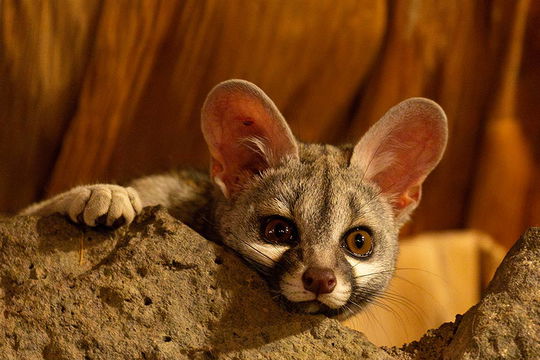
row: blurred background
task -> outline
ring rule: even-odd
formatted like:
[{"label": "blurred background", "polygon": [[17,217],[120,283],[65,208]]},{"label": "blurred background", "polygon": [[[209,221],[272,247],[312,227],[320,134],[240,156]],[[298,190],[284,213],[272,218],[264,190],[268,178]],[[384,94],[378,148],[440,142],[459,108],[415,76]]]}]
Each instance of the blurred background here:
[{"label": "blurred background", "polygon": [[418,288],[393,290],[401,300],[389,312],[415,313],[422,324],[404,334],[403,328],[414,322],[401,315],[401,320],[364,319],[353,319],[351,326],[364,330],[377,343],[394,344],[421,334],[428,327],[437,326],[475,303],[502,255],[527,227],[540,223],[540,2],[527,0],[438,1],[434,0],[317,0],[183,0],[113,1],[91,0],[1,0],[0,5],[0,213],[13,214],[30,203],[83,183],[120,181],[185,165],[206,169],[208,156],[199,126],[199,111],[208,91],[218,82],[231,78],[243,78],[258,84],[277,104],[300,141],[333,143],[354,142],[391,106],[408,97],[424,95],[440,103],[449,117],[450,140],[443,161],[425,183],[423,200],[404,232],[401,263],[426,275],[419,278],[398,270],[400,277],[424,289],[427,297]]}]

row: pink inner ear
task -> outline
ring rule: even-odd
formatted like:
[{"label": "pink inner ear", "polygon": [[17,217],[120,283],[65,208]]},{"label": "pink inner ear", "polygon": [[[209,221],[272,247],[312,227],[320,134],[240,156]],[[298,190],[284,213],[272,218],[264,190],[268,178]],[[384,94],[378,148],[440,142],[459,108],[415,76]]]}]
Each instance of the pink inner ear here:
[{"label": "pink inner ear", "polygon": [[373,176],[373,180],[379,185],[384,192],[398,194],[403,194],[410,188],[421,185],[425,178],[437,163],[440,157],[440,151],[441,141],[440,132],[430,124],[420,121],[411,121],[407,123],[407,129],[396,129],[395,134],[389,139],[387,144],[383,144],[379,150],[380,154],[375,156],[386,153],[390,163],[383,167],[388,167],[387,171],[382,171]]},{"label": "pink inner ear", "polygon": [[270,166],[276,158],[297,154],[297,146],[291,132],[278,110],[268,97],[254,85],[243,81],[233,80],[218,85],[209,95],[203,107],[201,123],[202,129],[212,157],[213,163],[211,170],[213,177],[222,182],[225,187],[224,192],[231,193],[237,191],[248,178]]},{"label": "pink inner ear", "polygon": [[[224,169],[228,173],[239,175],[243,172],[259,172],[267,166],[265,158],[246,143],[246,139],[254,137],[266,140],[268,144],[270,139],[279,138],[273,132],[272,124],[261,124],[268,115],[261,106],[254,99],[244,98],[239,98],[233,94],[227,94],[216,101],[210,109],[212,116],[213,124],[208,131],[208,137],[215,140],[211,149],[215,158],[223,164]],[[272,144],[278,147],[279,144]]]},{"label": "pink inner ear", "polygon": [[437,104],[429,100],[420,98],[411,98],[397,105],[388,111],[366,134],[355,147],[351,162],[365,172],[365,178],[373,181],[380,187],[382,192],[389,195],[398,214],[404,209],[412,205],[411,210],[421,199],[421,186],[426,177],[438,163],[445,149],[447,137],[447,127],[445,114]]},{"label": "pink inner ear", "polygon": [[[226,171],[222,180],[227,184],[236,184],[243,175],[257,173],[261,171],[268,166],[267,162],[263,155],[253,150],[250,144],[246,143],[246,139],[253,137],[261,138],[265,138],[265,132],[257,124],[253,118],[242,116],[238,116],[228,120],[221,120],[222,124],[222,128],[220,141],[216,145],[216,153],[220,155]],[[223,126],[223,121],[227,122],[228,126]],[[230,177],[234,175],[234,179]]]}]

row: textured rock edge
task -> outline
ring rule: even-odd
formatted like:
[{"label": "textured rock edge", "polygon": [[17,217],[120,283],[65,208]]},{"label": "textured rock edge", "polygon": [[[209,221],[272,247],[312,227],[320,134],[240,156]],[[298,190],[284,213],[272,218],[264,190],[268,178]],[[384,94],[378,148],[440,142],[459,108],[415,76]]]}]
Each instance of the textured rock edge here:
[{"label": "textured rock edge", "polygon": [[[269,303],[264,304],[265,308],[271,307],[271,313],[278,312],[266,318],[260,326],[272,328],[271,332],[261,332],[263,341],[242,348],[216,352],[210,347],[166,351],[160,348],[148,354],[147,359],[190,358],[269,358],[310,358],[296,355],[301,352],[313,357],[314,348],[320,359],[335,356],[345,359],[351,358],[380,359],[393,357],[399,359],[457,359],[536,358],[540,357],[539,296],[539,258],[540,228],[531,228],[516,243],[504,259],[480,302],[462,316],[458,315],[455,322],[443,324],[439,329],[429,330],[421,339],[399,348],[384,348],[380,351],[361,334],[346,328],[333,320],[299,315],[286,314]],[[13,271],[14,267],[27,268],[26,259],[6,259],[7,247],[24,247],[24,239],[13,242],[14,236],[33,238],[36,252],[51,250],[37,240],[44,236],[38,230],[41,223],[52,224],[53,229],[45,230],[45,237],[61,232],[62,238],[76,238],[81,236],[81,232],[100,238],[104,247],[86,255],[94,258],[92,265],[81,269],[80,274],[68,274],[67,278],[71,279],[120,259],[116,253],[136,244],[129,243],[134,228],[148,235],[143,228],[151,227],[153,236],[164,236],[171,233],[179,232],[202,243],[210,251],[213,262],[221,261],[224,256],[235,270],[255,285],[248,288],[258,303],[254,303],[254,310],[268,297],[264,283],[234,255],[217,245],[204,240],[160,209],[147,209],[129,230],[115,235],[80,229],[59,217],[51,217],[47,219],[25,218],[1,219],[0,224],[0,260],[4,255],[0,300],[3,314],[10,308],[6,301],[9,281],[22,283],[36,280],[47,275],[39,268],[28,269],[26,277]],[[48,348],[40,350],[43,358],[61,358],[61,352],[49,343]],[[282,337],[276,335],[285,324],[294,324],[295,330]],[[0,336],[4,343],[0,348],[13,341],[5,333]],[[271,324],[273,317],[283,317],[287,320]],[[221,334],[220,342],[234,341]],[[4,266],[9,260],[11,268]],[[58,264],[57,270],[66,264]],[[8,231],[10,226],[18,229]],[[64,244],[68,249],[74,246]],[[234,281],[242,281],[240,276]],[[49,273],[55,269],[47,269]]]},{"label": "textured rock edge", "polygon": [[405,345],[399,349],[395,348],[387,349],[390,354],[401,359],[540,359],[540,228],[534,227],[528,229],[509,251],[498,268],[492,280],[483,293],[481,300],[463,315],[457,315],[455,321],[443,324],[438,328],[430,330],[419,340]]}]

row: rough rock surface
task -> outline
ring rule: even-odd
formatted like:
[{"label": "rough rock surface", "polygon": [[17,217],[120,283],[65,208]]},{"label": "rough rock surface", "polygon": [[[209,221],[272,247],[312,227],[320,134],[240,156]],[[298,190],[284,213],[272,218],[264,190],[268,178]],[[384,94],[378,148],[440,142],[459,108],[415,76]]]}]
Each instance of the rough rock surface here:
[{"label": "rough rock surface", "polygon": [[[419,341],[403,346],[401,356],[406,359],[462,359],[466,360],[515,359],[540,359],[540,228],[531,228],[515,244],[502,262],[479,303],[473,307],[462,316],[458,315],[454,323],[447,323],[435,330],[431,330]],[[396,356],[400,352],[394,350]]]},{"label": "rough rock surface", "polygon": [[445,359],[496,359],[500,358],[511,359],[540,359],[540,227],[528,231],[509,252],[495,274],[480,303],[467,312],[462,318],[456,333],[449,347],[443,353]]},{"label": "rough rock surface", "polygon": [[21,217],[0,220],[0,359],[308,359],[540,359],[540,229],[531,229],[511,250],[500,267],[480,303],[452,323],[443,324],[439,329],[429,331],[423,338],[400,349],[379,349],[359,333],[344,327],[332,319],[286,313],[271,300],[264,281],[232,253],[220,246],[204,239],[160,209],[147,209],[129,228],[115,231],[93,230],[75,226],[59,216],[41,218]]},{"label": "rough rock surface", "polygon": [[389,355],[366,340],[363,335],[340,325],[337,321],[319,317],[296,315],[284,312],[271,300],[264,281],[233,254],[220,246],[205,240],[162,210],[148,209],[128,230],[108,231],[95,231],[74,226],[60,216],[37,218],[19,217],[0,221],[0,359],[275,359],[390,359]]}]

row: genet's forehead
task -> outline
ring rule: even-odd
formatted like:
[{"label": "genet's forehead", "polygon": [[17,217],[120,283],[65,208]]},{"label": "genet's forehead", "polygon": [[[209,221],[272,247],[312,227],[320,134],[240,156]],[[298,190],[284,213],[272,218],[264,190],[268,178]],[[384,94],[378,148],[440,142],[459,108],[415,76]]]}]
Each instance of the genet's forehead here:
[{"label": "genet's forehead", "polygon": [[335,228],[341,230],[358,222],[369,222],[369,218],[375,215],[377,208],[377,190],[371,185],[363,182],[362,176],[351,169],[346,168],[324,161],[285,167],[267,175],[259,187],[258,197],[261,201],[256,201],[256,211],[265,216],[278,215],[293,219],[305,232],[314,233],[325,231]]}]

